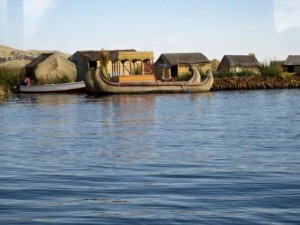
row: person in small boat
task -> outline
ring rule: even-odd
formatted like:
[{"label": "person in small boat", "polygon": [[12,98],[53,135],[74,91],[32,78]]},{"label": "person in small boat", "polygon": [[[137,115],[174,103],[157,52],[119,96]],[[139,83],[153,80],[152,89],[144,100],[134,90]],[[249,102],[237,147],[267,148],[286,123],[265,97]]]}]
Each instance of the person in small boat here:
[{"label": "person in small boat", "polygon": [[26,86],[31,86],[31,79],[27,76],[25,76],[23,82],[22,81],[21,85]]},{"label": "person in small boat", "polygon": [[31,86],[32,83],[30,78],[27,76],[25,76],[23,80],[19,85],[15,86],[14,85],[14,90],[17,91],[21,90],[20,89],[20,86]]}]

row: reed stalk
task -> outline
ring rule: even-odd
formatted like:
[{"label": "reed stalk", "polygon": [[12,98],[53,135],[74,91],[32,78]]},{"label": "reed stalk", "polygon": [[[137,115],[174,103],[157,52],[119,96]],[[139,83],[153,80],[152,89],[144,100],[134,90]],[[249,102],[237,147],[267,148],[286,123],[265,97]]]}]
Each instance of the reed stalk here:
[{"label": "reed stalk", "polygon": [[109,51],[107,51],[103,49],[101,50],[100,65],[100,69],[102,73],[106,78],[107,80],[111,80],[110,79],[108,72],[108,64],[110,59],[110,55]]},{"label": "reed stalk", "polygon": [[4,67],[0,67],[0,87],[2,94],[7,94],[13,92],[15,87],[21,84],[25,74],[25,69],[23,68],[18,68]]}]

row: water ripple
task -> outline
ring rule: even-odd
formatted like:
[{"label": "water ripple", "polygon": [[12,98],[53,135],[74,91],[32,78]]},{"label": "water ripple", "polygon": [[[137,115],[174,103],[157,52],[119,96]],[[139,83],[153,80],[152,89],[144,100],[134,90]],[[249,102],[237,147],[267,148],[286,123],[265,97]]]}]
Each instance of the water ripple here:
[{"label": "water ripple", "polygon": [[82,95],[28,95],[12,96],[0,101],[0,111],[2,118],[0,125],[0,224],[211,224],[300,224],[300,180],[299,176],[300,166],[300,127],[298,126],[300,110],[299,100],[300,90],[278,90],[280,91],[225,92],[201,94],[155,95],[133,95],[94,97]]}]

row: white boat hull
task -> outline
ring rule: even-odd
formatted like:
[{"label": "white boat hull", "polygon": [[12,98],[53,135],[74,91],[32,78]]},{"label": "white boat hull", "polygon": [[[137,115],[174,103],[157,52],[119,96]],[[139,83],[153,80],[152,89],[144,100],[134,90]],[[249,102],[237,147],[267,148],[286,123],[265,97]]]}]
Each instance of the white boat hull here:
[{"label": "white boat hull", "polygon": [[23,93],[71,93],[84,92],[87,90],[83,81],[80,82],[67,83],[57,84],[50,84],[40,85],[24,86],[20,86],[20,92]]}]

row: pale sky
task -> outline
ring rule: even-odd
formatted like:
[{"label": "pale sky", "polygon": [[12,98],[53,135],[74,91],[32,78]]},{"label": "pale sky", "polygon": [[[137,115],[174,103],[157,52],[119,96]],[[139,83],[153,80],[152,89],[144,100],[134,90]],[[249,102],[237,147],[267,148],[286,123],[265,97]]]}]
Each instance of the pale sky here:
[{"label": "pale sky", "polygon": [[242,54],[255,53],[260,62],[272,59],[284,59],[290,54],[300,54],[300,0],[165,0],[116,0],[112,1],[102,0],[0,0],[0,44],[22,49],[35,49],[58,50],[72,54],[78,50],[123,49],[153,50],[157,59],[161,53],[176,52],[201,52],[210,59],[216,58],[220,59],[226,54]]}]

